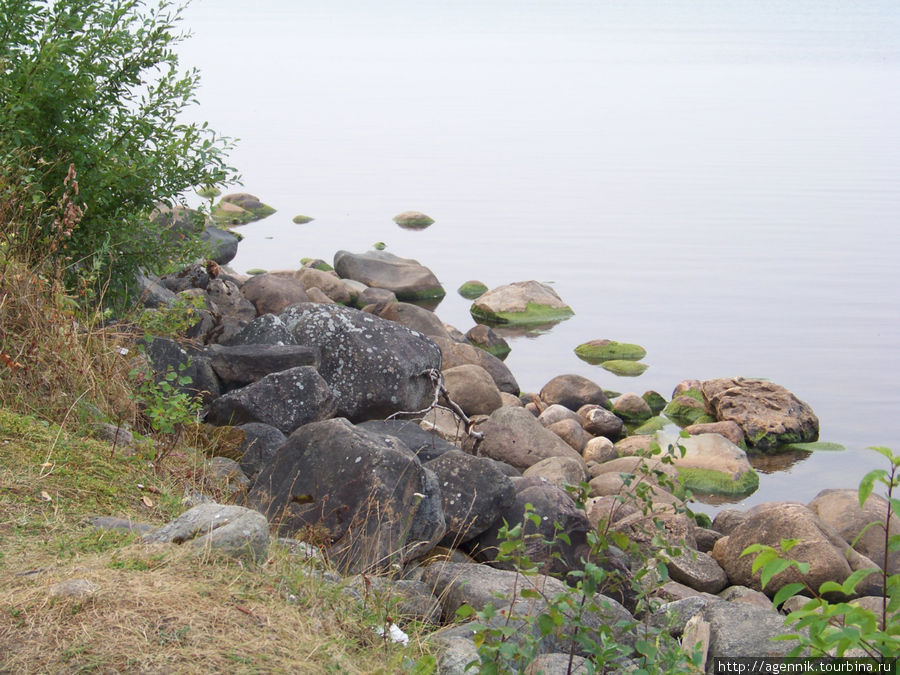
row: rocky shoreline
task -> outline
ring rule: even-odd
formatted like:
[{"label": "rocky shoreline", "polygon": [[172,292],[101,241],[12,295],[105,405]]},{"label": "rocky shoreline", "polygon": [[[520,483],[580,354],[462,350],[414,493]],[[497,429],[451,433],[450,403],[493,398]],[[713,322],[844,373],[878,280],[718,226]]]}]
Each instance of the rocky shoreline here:
[{"label": "rocky shoreline", "polygon": [[[335,253],[333,264],[308,260],[301,269],[241,276],[225,267],[234,249],[226,240],[212,264],[195,265],[172,277],[143,280],[142,302],[150,309],[167,307],[185,295],[200,301],[199,319],[188,332],[189,344],[147,335],[147,356],[159,374],[178,367],[191,378],[184,390],[202,395],[207,422],[233,439],[215,467],[245,508],[205,504],[201,515],[188,510],[184,529],[175,522],[148,537],[165,541],[199,541],[241,554],[264,555],[270,532],[294,540],[308,537],[343,575],[388,573],[415,619],[450,625],[463,602],[479,610],[502,593],[511,606],[518,602],[515,571],[498,559],[503,523],[520,523],[532,507],[546,542],[529,549],[531,559],[543,563],[542,588],[581,570],[592,554],[587,534],[600,523],[650,548],[647,509],[679,554],[665,559],[669,580],[658,579],[657,608],[636,618],[662,624],[677,637],[702,623],[707,664],[717,657],[781,656],[794,645],[769,639],[784,631],[784,614],[772,609],[771,596],[799,576],[792,569],[775,576],[764,590],[743,549],[754,543],[778,547],[783,538],[801,540],[790,556],[811,566],[807,579],[816,588],[824,581],[844,582],[855,570],[880,566],[884,544],[873,528],[856,540],[869,521],[885,518],[887,501],[873,495],[861,510],[854,490],[824,490],[808,504],[781,502],[719,512],[712,522],[685,509],[685,493],[744,495],[756,489],[759,480],[746,455],[818,439],[818,420],[808,405],[776,383],[737,377],[679,383],[668,400],[657,392],[611,393],[587,378],[566,373],[553,378],[538,392],[523,393],[502,359],[503,344],[490,322],[558,320],[572,311],[548,286],[522,281],[476,297],[471,315],[482,322],[465,335],[413,301],[441,297],[445,292],[427,266],[380,251]],[[463,624],[438,629],[432,637],[447,648],[438,672],[454,672],[477,656],[470,629]],[[605,622],[635,619],[636,605],[630,591],[610,589]],[[632,578],[642,561],[623,553],[603,562]],[[557,645],[542,642],[542,672],[566,672],[555,665]],[[880,594],[879,585],[863,582],[856,590],[863,603]],[[568,486],[585,485],[585,507],[579,508]],[[672,420],[687,432],[673,437],[662,428]],[[900,553],[889,556],[889,574],[900,572]],[[198,518],[221,526],[197,527]]]}]

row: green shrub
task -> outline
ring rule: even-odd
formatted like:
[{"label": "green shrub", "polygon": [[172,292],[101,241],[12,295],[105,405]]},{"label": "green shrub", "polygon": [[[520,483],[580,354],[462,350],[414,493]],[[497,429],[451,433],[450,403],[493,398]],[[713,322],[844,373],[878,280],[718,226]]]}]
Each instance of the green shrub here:
[{"label": "green shrub", "polygon": [[[635,615],[647,617],[654,607],[652,593],[668,579],[665,558],[682,554],[682,549],[671,544],[665,534],[663,522],[657,517],[650,488],[652,482],[674,491],[679,487],[661,470],[641,465],[636,474],[626,477],[626,487],[617,497],[617,508],[627,503],[637,505],[644,515],[650,544],[642,547],[610,527],[614,518],[601,519],[596,528],[586,534],[589,551],[581,569],[568,572],[565,590],[552,596],[537,589],[540,585],[523,583],[512,600],[504,598],[501,607],[489,604],[479,612],[464,604],[457,613],[459,619],[474,618],[472,626],[479,659],[468,664],[467,668],[490,674],[521,672],[539,653],[542,640],[552,636],[557,643],[568,644],[570,673],[577,653],[586,654],[588,672],[615,672],[626,663],[633,673],[700,673],[701,654],[698,649],[686,650],[665,630],[637,620],[613,624],[593,620],[593,615],[606,616],[608,604],[603,593],[630,585],[636,601]],[[542,518],[526,503],[523,521],[513,526],[505,522],[499,533],[498,561],[511,563],[519,576],[532,577],[542,573],[541,564],[528,557],[528,542],[537,539],[547,546],[553,546],[559,541],[570,543],[558,523],[551,540],[544,540],[538,529]],[[626,550],[641,562],[640,570],[630,578],[614,568],[608,569],[600,563],[609,559],[614,548]],[[569,487],[578,508],[585,509],[590,487],[585,483],[577,487]],[[676,452],[684,453],[682,446],[670,446],[665,454],[657,445],[649,455],[661,455],[660,462],[671,464]],[[526,611],[515,609],[518,598],[531,601]],[[624,636],[629,632],[636,637],[632,644]],[[677,507],[681,511],[693,516],[686,507]]]},{"label": "green shrub", "polygon": [[[48,236],[54,229],[53,195],[73,165],[81,185],[74,206],[81,211],[78,226],[68,234],[59,253],[67,264],[68,283],[86,277],[98,284],[109,283],[109,301],[122,300],[139,267],[158,273],[181,261],[197,238],[193,231],[171,231],[164,237],[160,225],[152,223],[149,215],[158,202],[170,204],[186,191],[194,187],[210,188],[235,178],[223,159],[231,143],[202,124],[184,122],[182,114],[194,102],[199,77],[196,70],[180,71],[176,47],[186,36],[178,27],[182,8],[163,0],[150,7],[137,0],[0,0],[0,166],[20,168],[36,206],[44,199],[45,217],[32,224]],[[0,223],[0,227],[15,228],[19,224],[14,220]]]},{"label": "green shrub", "polygon": [[[895,659],[900,657],[900,574],[888,574],[889,553],[900,550],[900,533],[891,533],[891,515],[900,509],[900,500],[893,495],[900,482],[900,457],[884,447],[873,447],[887,459],[891,469],[876,469],[863,476],[858,490],[860,507],[864,505],[877,483],[886,487],[888,504],[884,522],[872,521],[857,535],[857,540],[871,527],[880,527],[884,532],[884,558],[878,563],[883,567],[857,570],[842,583],[827,581],[815,590],[805,583],[790,583],[780,589],[773,599],[773,605],[778,606],[797,593],[807,593],[812,597],[803,607],[788,614],[786,624],[794,627],[797,631],[779,636],[775,639],[795,640],[799,643],[788,655],[795,656],[808,653],[812,657],[840,657],[864,654],[869,657]],[[779,550],[767,545],[755,544],[745,548],[741,556],[755,554],[752,571],[759,571],[763,589],[773,577],[792,566],[805,575],[809,570],[809,564],[784,557],[800,540],[782,540]],[[859,582],[873,574],[879,575],[882,583],[882,601],[879,611],[873,611],[849,602],[832,602],[825,599],[826,593],[852,597]]]}]

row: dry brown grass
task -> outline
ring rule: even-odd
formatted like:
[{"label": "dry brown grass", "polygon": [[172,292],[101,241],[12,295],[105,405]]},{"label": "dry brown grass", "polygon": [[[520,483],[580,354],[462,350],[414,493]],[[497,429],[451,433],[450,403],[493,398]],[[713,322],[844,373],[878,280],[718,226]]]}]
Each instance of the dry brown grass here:
[{"label": "dry brown grass", "polygon": [[[180,512],[184,477],[194,471],[194,460],[186,449],[170,457],[164,471],[156,472],[138,455],[124,457],[107,444],[82,438],[0,408],[0,672],[31,673],[59,672],[220,673],[390,673],[407,671],[426,652],[419,643],[405,649],[386,643],[373,632],[379,618],[342,593],[339,584],[322,580],[326,568],[273,544],[266,564],[252,566],[174,546],[142,544],[133,533],[94,530],[85,520],[100,513],[158,525]],[[70,579],[87,579],[97,588],[93,594],[80,598],[53,597],[52,585]],[[149,493],[138,485],[155,487]],[[151,496],[151,507],[141,498]]]}]

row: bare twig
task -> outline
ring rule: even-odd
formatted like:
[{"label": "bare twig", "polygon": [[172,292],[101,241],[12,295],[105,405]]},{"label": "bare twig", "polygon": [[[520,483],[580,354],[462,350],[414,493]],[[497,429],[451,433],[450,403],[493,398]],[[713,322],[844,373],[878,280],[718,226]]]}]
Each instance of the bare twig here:
[{"label": "bare twig", "polygon": [[[484,434],[474,430],[472,421],[457,403],[453,401],[445,385],[442,372],[434,367],[419,374],[428,376],[434,386],[434,396],[432,402],[426,407],[417,411],[397,411],[385,419],[391,420],[401,416],[422,417],[434,409],[442,409],[453,413],[465,426],[466,433],[474,442],[472,453],[477,454],[478,445],[484,438]],[[442,395],[446,405],[440,402]]]}]

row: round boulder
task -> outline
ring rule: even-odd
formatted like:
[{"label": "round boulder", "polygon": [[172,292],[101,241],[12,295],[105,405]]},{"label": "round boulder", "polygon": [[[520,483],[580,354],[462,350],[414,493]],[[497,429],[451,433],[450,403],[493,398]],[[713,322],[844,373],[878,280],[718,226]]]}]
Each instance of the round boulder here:
[{"label": "round boulder", "polygon": [[549,285],[535,281],[522,281],[498,287],[483,294],[473,303],[470,312],[475,320],[481,323],[528,325],[554,323],[573,315],[573,311]]},{"label": "round boulder", "polygon": [[609,406],[609,400],[601,387],[587,378],[576,374],[565,374],[553,378],[541,389],[540,398],[546,403],[550,405],[557,403],[577,412],[581,407],[590,404],[594,404],[604,407]]}]

